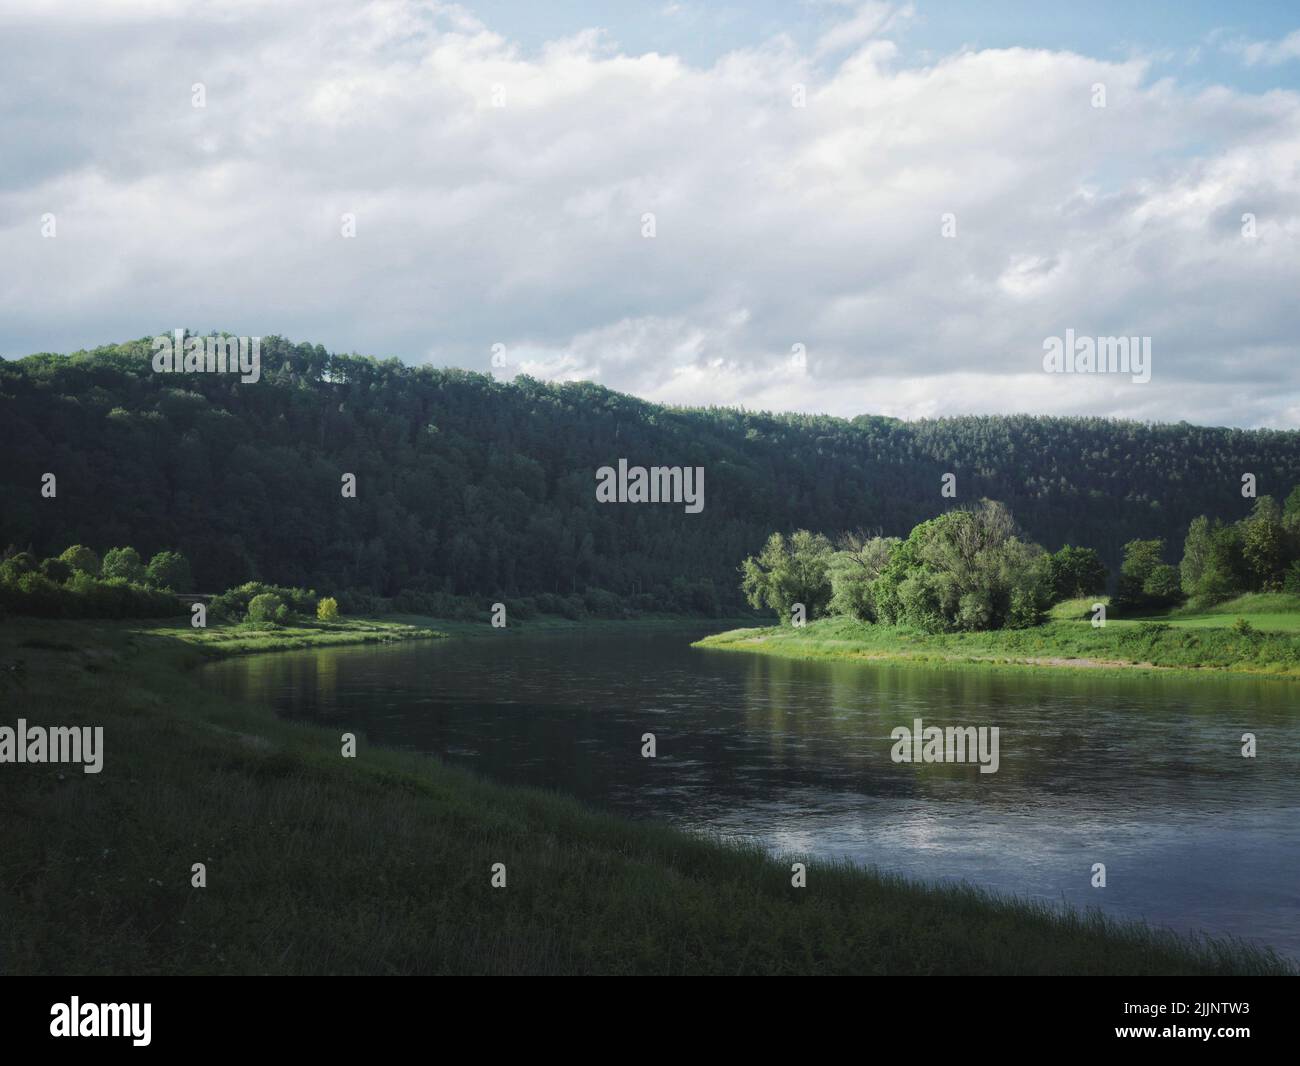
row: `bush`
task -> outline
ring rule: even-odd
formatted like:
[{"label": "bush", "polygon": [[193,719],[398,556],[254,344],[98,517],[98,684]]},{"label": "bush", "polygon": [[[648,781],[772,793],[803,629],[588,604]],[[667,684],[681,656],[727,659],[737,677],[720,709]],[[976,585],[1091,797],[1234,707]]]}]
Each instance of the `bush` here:
[{"label": "bush", "polygon": [[1183,600],[1180,571],[1176,567],[1166,564],[1160,564],[1154,568],[1143,584],[1142,591],[1149,603],[1154,606],[1172,606]]},{"label": "bush", "polygon": [[98,580],[85,571],[75,571],[64,585],[57,584],[38,571],[22,575],[17,582],[0,584],[0,600],[13,614],[69,618],[157,618],[174,617],[185,613],[186,608],[172,595],[133,586],[124,579]]},{"label": "bush", "polygon": [[340,618],[337,600],[331,597],[326,597],[319,600],[317,605],[316,616],[318,620],[329,622],[337,621]]},{"label": "bush", "polygon": [[143,584],[145,580],[145,569],[136,550],[130,547],[111,548],[104,556],[102,564],[102,574],[104,578],[120,578],[135,584]]},{"label": "bush", "polygon": [[82,545],[74,545],[66,549],[59,557],[75,571],[80,571],[98,578],[101,574],[101,561],[98,554],[91,549]]},{"label": "bush", "polygon": [[188,561],[178,552],[164,551],[156,554],[149,563],[146,572],[147,582],[156,588],[182,592],[192,590],[193,582]]},{"label": "bush", "polygon": [[1300,594],[1300,560],[1292,564],[1285,574],[1283,580],[1283,591],[1290,594]]},{"label": "bush", "polygon": [[916,571],[898,586],[898,597],[902,608],[901,620],[928,633],[941,633],[949,628],[944,616],[941,587],[935,575],[926,571]]},{"label": "bush", "polygon": [[[271,594],[280,598],[293,612],[308,616],[314,616],[317,605],[317,596],[314,590],[273,586],[258,582],[247,582],[213,598],[209,607],[210,613],[214,613],[231,621],[244,621],[249,605],[256,596],[263,594]],[[351,609],[343,605],[344,610],[355,614]]]},{"label": "bush", "polygon": [[[441,619],[474,621],[481,620],[482,612],[476,600],[441,591],[432,592],[404,589],[391,600],[391,608],[397,612],[427,615]],[[387,609],[388,604],[371,597],[377,605],[361,613],[381,613]]]},{"label": "bush", "polygon": [[38,565],[34,556],[27,552],[20,552],[0,562],[0,583],[17,586],[18,582],[25,575],[37,571]]},{"label": "bush", "polygon": [[40,573],[57,584],[63,584],[72,577],[73,567],[61,558],[48,558],[40,564]]},{"label": "bush", "polygon": [[601,617],[619,617],[623,613],[621,600],[615,594],[600,588],[590,588],[584,592],[581,601],[586,611]]},{"label": "bush", "polygon": [[[337,596],[341,611],[349,615],[377,615],[389,613],[391,608],[389,601],[364,589],[351,588],[338,593]],[[407,608],[396,608],[401,611]]]},{"label": "bush", "polygon": [[1232,627],[1233,631],[1239,635],[1248,636],[1254,635],[1256,632],[1255,628],[1249,620],[1243,617],[1239,617],[1234,620]]},{"label": "bush", "polygon": [[1066,545],[1057,552],[1048,557],[1049,577],[1055,602],[1102,593],[1105,589],[1108,573],[1096,550]]},{"label": "bush", "polygon": [[506,601],[511,616],[519,620],[527,620],[536,617],[538,610],[535,600],[530,597],[517,597]]},{"label": "bush", "polygon": [[65,614],[65,603],[62,589],[47,577],[37,571],[22,575],[18,583],[18,592],[23,598],[26,612],[41,617],[59,617]]},{"label": "bush", "polygon": [[564,610],[564,599],[553,593],[545,592],[536,596],[536,603],[539,611],[544,614],[551,615],[562,615]]},{"label": "bush", "polygon": [[1124,560],[1111,606],[1118,616],[1139,611],[1169,607],[1184,601],[1183,576],[1179,569],[1160,561],[1165,542],[1160,539],[1130,541],[1125,546]]},{"label": "bush", "polygon": [[273,593],[262,593],[253,597],[248,606],[247,617],[248,621],[256,623],[271,622],[278,624],[283,624],[288,620],[290,613],[288,607],[280,597]]}]

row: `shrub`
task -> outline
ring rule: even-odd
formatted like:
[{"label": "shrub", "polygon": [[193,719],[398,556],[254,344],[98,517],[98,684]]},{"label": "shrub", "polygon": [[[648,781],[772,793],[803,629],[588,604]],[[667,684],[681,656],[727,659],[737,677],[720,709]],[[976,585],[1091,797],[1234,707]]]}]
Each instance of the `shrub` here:
[{"label": "shrub", "polygon": [[337,600],[331,597],[326,597],[319,600],[317,605],[316,616],[318,620],[330,622],[339,620],[339,610]]},{"label": "shrub", "polygon": [[256,623],[271,622],[278,624],[282,624],[289,619],[289,608],[279,596],[273,593],[262,593],[253,597],[248,606],[247,616],[248,621]]},{"label": "shrub", "polygon": [[102,564],[102,574],[104,578],[121,578],[134,584],[143,584],[146,576],[144,567],[136,550],[130,547],[111,548],[105,553]]},{"label": "shrub", "polygon": [[73,567],[61,558],[48,558],[40,564],[40,573],[57,584],[63,584],[73,575]]},{"label": "shrub", "polygon": [[1012,590],[1006,622],[1007,628],[1016,629],[1029,628],[1040,624],[1044,619],[1043,601],[1033,588],[1021,587]]},{"label": "shrub", "polygon": [[1183,601],[1183,576],[1178,569],[1160,561],[1165,542],[1160,539],[1130,541],[1124,547],[1124,560],[1111,606],[1120,615],[1141,610],[1168,607]]},{"label": "shrub", "polygon": [[0,582],[11,585],[17,585],[21,577],[37,570],[37,562],[34,556],[26,552],[20,552],[0,562]]},{"label": "shrub", "polygon": [[156,588],[180,592],[192,590],[193,583],[189,564],[185,557],[177,552],[165,551],[156,553],[148,565],[146,573],[148,583]]},{"label": "shrub", "polygon": [[618,596],[606,590],[599,588],[590,588],[583,593],[582,602],[585,610],[595,615],[603,617],[617,617],[622,614],[622,603]]},{"label": "shrub", "polygon": [[23,599],[26,612],[41,617],[60,617],[66,612],[62,588],[40,572],[32,572],[23,575],[18,581],[18,590]]},{"label": "shrub", "polygon": [[1290,594],[1300,594],[1300,560],[1292,563],[1290,567],[1286,572],[1283,579],[1283,591]]},{"label": "shrub", "polygon": [[1100,593],[1106,589],[1107,571],[1097,552],[1092,549],[1066,545],[1057,552],[1048,557],[1049,575],[1055,602]]},{"label": "shrub", "polygon": [[511,617],[521,620],[527,620],[536,617],[538,611],[536,603],[531,597],[517,597],[506,600]]},{"label": "shrub", "polygon": [[123,579],[99,580],[84,571],[74,571],[66,583],[61,586],[40,572],[24,573],[17,582],[0,584],[0,599],[12,613],[42,617],[93,618],[173,617],[184,613],[185,607],[172,595],[136,587]]},{"label": "shrub", "polygon": [[[263,594],[272,594],[280,598],[294,613],[311,616],[315,614],[317,603],[317,596],[314,590],[280,587],[257,582],[247,582],[213,598],[209,610],[232,621],[242,621],[246,616],[249,605],[256,596]],[[343,609],[351,613],[356,613],[344,603]]]},{"label": "shrub", "polygon": [[932,573],[918,570],[901,582],[898,589],[902,620],[926,632],[939,634],[949,628],[945,620],[940,583]]},{"label": "shrub", "polygon": [[538,610],[544,614],[551,615],[562,615],[565,608],[563,599],[554,593],[545,592],[538,595],[536,599]]},{"label": "shrub", "polygon": [[1168,606],[1180,602],[1183,598],[1180,572],[1176,567],[1166,564],[1160,564],[1154,568],[1143,584],[1142,591],[1152,605]]},{"label": "shrub", "polygon": [[[405,589],[394,596],[391,602],[392,610],[404,613],[421,614],[449,620],[479,620],[481,612],[477,602],[467,597],[459,597],[444,591],[431,592]],[[360,613],[381,613],[387,609],[387,603],[371,596],[366,600],[376,605]]]},{"label": "shrub", "polygon": [[389,601],[364,589],[351,588],[338,593],[337,597],[342,612],[351,615],[376,615],[388,613],[391,609]]},{"label": "shrub", "polygon": [[80,571],[95,577],[101,576],[101,561],[97,553],[91,549],[82,545],[73,545],[68,548],[60,555],[60,559],[69,565],[75,571]]}]

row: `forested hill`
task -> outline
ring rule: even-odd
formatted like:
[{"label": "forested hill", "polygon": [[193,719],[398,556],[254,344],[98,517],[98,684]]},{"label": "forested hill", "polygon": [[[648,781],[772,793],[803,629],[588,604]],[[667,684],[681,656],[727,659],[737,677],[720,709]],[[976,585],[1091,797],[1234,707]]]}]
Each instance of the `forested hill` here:
[{"label": "forested hill", "polygon": [[[865,531],[904,536],[914,524],[952,506],[988,497],[1005,502],[1031,536],[1051,551],[1067,542],[1096,547],[1113,567],[1129,538],[1166,537],[1176,563],[1188,524],[1198,513],[1240,519],[1254,501],[1241,498],[1242,473],[1255,474],[1260,494],[1285,495],[1300,473],[1300,433],[1021,416],[952,418],[906,423],[876,416],[853,419],[661,407],[590,384],[500,383],[485,375],[326,353],[322,347],[264,338],[261,381],[243,385],[233,374],[155,374],[147,340],[67,356],[39,355],[0,364],[1,545],[31,546],[39,557],[75,544],[179,550],[189,557],[200,591],[218,590],[254,577],[324,590],[354,588],[390,595],[404,588],[487,596],[605,589],[645,605],[709,607],[712,590],[725,606],[739,602],[737,565],[775,530]],[[696,515],[675,504],[599,503],[595,471],[622,458],[631,464],[704,467],[705,508]],[[941,478],[956,474],[957,500],[940,498]],[[57,475],[56,498],[41,498],[42,474]],[[356,499],[341,496],[342,474],[357,475]]]}]

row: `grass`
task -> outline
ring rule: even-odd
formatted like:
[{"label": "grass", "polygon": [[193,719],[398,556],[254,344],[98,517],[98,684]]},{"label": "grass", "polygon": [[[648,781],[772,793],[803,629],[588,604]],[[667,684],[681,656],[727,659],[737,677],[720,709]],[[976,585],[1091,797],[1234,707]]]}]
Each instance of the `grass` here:
[{"label": "grass", "polygon": [[[808,861],[808,888],[791,888],[789,858],[596,812],[560,795],[493,784],[433,760],[360,745],[357,759],[341,759],[339,732],[278,720],[265,708],[240,704],[207,690],[193,667],[214,655],[263,649],[276,635],[222,636],[175,627],[12,620],[0,626],[0,664],[26,668],[0,671],[6,725],[21,715],[32,724],[104,726],[104,770],[93,776],[68,766],[0,766],[4,847],[0,849],[0,971],[9,974],[503,974],[853,973],[858,974],[1282,974],[1296,971],[1273,953],[1231,940],[1191,938],[1089,915],[989,897],[970,888],[927,887],[839,864]],[[207,888],[191,888],[191,864],[206,863]],[[508,887],[490,888],[490,868],[505,863]],[[321,643],[340,635],[327,630],[291,638]]]},{"label": "grass", "polygon": [[[1248,593],[1209,607],[1190,607],[1128,619],[1118,618],[1108,619],[1108,625],[1131,626],[1144,621],[1161,621],[1178,628],[1228,628],[1237,617],[1247,618],[1255,628],[1263,632],[1300,633],[1300,596],[1281,593]],[[1088,597],[1061,602],[1052,608],[1051,617],[1055,620],[1086,620],[1092,617],[1092,604],[1096,602],[1108,603],[1108,597]]]},{"label": "grass", "polygon": [[[696,643],[702,647],[779,655],[784,657],[847,660],[884,660],[911,664],[993,667],[1065,667],[1099,669],[1160,668],[1189,672],[1206,670],[1300,679],[1300,603],[1292,615],[1288,609],[1297,598],[1278,595],[1257,595],[1230,601],[1209,612],[1175,612],[1151,618],[1108,619],[1104,628],[1091,625],[1093,597],[1057,605],[1046,624],[1028,629],[967,633],[929,634],[906,627],[865,624],[846,618],[822,619],[799,629],[787,626],[741,629],[710,636]],[[1247,618],[1254,630],[1242,633],[1233,627],[1237,617]]]},{"label": "grass", "polygon": [[[442,624],[436,631],[424,623],[431,620],[386,617],[382,619],[349,619],[330,622],[299,620],[290,625],[278,626],[247,623],[235,625],[214,624],[204,629],[193,629],[185,622],[137,623],[133,628],[141,634],[157,638],[183,641],[190,646],[222,656],[348,644],[387,642],[414,639],[439,639],[449,636]],[[97,627],[100,631],[115,628],[114,624],[106,623]]]}]

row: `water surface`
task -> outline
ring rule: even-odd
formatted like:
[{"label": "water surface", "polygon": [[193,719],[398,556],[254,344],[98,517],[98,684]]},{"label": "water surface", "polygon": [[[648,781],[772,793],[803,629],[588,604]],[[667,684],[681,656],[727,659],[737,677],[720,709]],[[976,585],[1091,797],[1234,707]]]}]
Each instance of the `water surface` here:
[{"label": "water surface", "polygon": [[[1285,682],[1218,677],[1177,678],[1133,672],[999,672],[793,661],[688,647],[707,629],[636,629],[624,624],[603,630],[340,648],[232,659],[206,668],[210,682],[229,694],[270,704],[282,715],[365,733],[371,742],[434,754],[502,781],[551,787],[619,812],[758,841],[771,849],[813,857],[840,857],[929,880],[960,880],[1025,897],[1092,907],[1181,929],[1235,934],[1300,956],[1300,688]],[[974,765],[893,763],[890,731],[917,718],[937,726],[999,726],[1000,768],[985,775]],[[1258,757],[1241,757],[1243,732],[1257,735]],[[642,734],[655,733],[658,757],[641,758]],[[1091,867],[1106,863],[1107,888],[1091,888]]]}]

